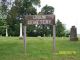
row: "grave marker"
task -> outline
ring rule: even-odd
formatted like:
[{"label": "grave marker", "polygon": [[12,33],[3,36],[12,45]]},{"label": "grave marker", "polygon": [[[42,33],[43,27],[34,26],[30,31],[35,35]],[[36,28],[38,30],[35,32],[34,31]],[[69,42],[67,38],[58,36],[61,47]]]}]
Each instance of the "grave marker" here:
[{"label": "grave marker", "polygon": [[71,27],[70,36],[70,40],[73,41],[77,41],[78,40],[77,35],[77,28],[74,26]]}]

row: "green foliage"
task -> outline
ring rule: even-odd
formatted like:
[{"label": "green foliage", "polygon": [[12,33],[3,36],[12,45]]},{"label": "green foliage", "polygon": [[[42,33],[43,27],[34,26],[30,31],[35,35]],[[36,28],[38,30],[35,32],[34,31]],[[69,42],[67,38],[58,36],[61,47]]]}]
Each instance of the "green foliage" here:
[{"label": "green foliage", "polygon": [[2,20],[1,18],[0,23],[0,34],[1,36],[5,36],[6,32],[5,31],[6,29],[5,20]]},{"label": "green foliage", "polygon": [[0,9],[0,35],[4,35],[3,36],[6,34],[6,30],[5,32],[7,26],[7,22],[6,22],[8,11],[8,4],[6,3],[10,3],[6,0],[1,0],[0,3],[1,4]]},{"label": "green foliage", "polygon": [[41,11],[42,14],[46,15],[49,14],[47,15],[52,14],[54,13],[54,7],[46,5],[46,6],[43,7]]},{"label": "green foliage", "polygon": [[4,21],[0,19],[0,26],[3,26],[4,25]]},{"label": "green foliage", "polygon": [[[28,14],[29,16],[29,14],[32,15],[37,14],[37,12],[35,8],[33,7],[33,3],[35,5],[39,5],[40,4],[40,0],[33,0],[35,1],[31,0],[15,0],[15,4],[14,7],[13,5],[11,9],[8,13],[7,21],[7,25],[9,25],[8,29],[9,31],[9,35],[14,36],[19,36],[19,30],[20,26],[19,28],[19,23],[22,22],[24,15]],[[21,18],[21,19],[20,20],[20,18]]]},{"label": "green foliage", "polygon": [[7,0],[1,0],[1,9],[2,13],[5,13],[7,11],[7,7],[6,2],[7,4]]},{"label": "green foliage", "polygon": [[62,23],[62,21],[61,23],[59,19],[56,24],[56,36],[60,37],[65,36],[65,27]]},{"label": "green foliage", "polygon": [[70,31],[68,30],[65,31],[65,36],[68,37],[69,37],[70,33]]},{"label": "green foliage", "polygon": [[[53,32],[52,30],[52,26],[50,25],[39,25],[37,28],[37,30],[41,35],[39,36],[45,36],[43,35],[47,36],[51,36]],[[54,7],[46,5],[46,6],[43,7],[41,11],[42,12],[40,12],[37,14],[44,15],[49,15],[54,13]],[[41,27],[41,29],[39,28],[38,27]]]},{"label": "green foliage", "polygon": [[[40,0],[15,0],[13,5],[13,3],[11,3],[12,6],[10,10],[8,10],[8,5],[6,4],[7,2],[7,0],[2,0],[3,4],[2,2],[2,8],[0,8],[1,9],[3,10],[1,10],[3,17],[4,15],[8,15],[6,17],[8,18],[6,19],[2,20],[4,19],[0,20],[0,27],[1,25],[0,30],[0,34],[2,34],[0,35],[5,34],[5,29],[4,26],[6,27],[8,24],[8,30],[9,36],[19,36],[19,23],[22,22],[24,15],[36,15],[37,13],[37,12],[33,5],[40,6]],[[37,27],[34,25],[30,26],[28,26],[27,33],[28,36],[42,36],[43,38],[44,34],[46,36],[51,36],[53,32],[52,27],[51,25],[38,25]],[[65,28],[63,24],[61,23],[63,22],[58,21],[56,24],[56,32],[57,36],[61,37],[62,36],[67,35],[65,36],[69,35],[66,33],[65,35]],[[54,12],[54,7],[46,5],[46,6],[43,7],[40,14],[49,15],[49,14],[53,14]],[[3,30],[4,32],[2,32]]]},{"label": "green foliage", "polygon": [[4,31],[6,31],[5,27],[1,26],[0,27],[0,36],[5,36],[6,32]]},{"label": "green foliage", "polygon": [[[35,5],[37,5],[35,6],[40,5],[40,0],[15,0],[15,5],[18,11],[19,15],[23,15],[22,16],[26,14],[29,15],[29,14],[32,15],[32,14],[36,13],[36,9],[32,6]],[[33,12],[34,12],[35,13],[33,13]]]},{"label": "green foliage", "polygon": [[31,25],[27,26],[27,35],[30,36],[35,36],[33,37],[38,36],[42,36],[40,37],[47,36],[51,36],[53,31],[52,30],[52,26],[50,25],[36,25],[38,26],[34,25]]}]

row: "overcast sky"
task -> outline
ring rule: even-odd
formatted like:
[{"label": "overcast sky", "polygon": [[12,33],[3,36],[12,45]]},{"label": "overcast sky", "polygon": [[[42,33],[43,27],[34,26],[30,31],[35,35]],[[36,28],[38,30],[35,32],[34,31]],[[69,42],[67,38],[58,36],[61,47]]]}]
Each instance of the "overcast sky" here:
[{"label": "overcast sky", "polygon": [[[53,6],[55,9],[56,20],[57,19],[61,19],[59,20],[65,24],[67,29],[68,29],[72,28],[70,27],[74,25],[77,27],[78,34],[80,34],[80,0],[41,0],[41,7],[45,6],[47,3],[49,6]],[[39,8],[38,10],[39,12],[41,8]]]}]

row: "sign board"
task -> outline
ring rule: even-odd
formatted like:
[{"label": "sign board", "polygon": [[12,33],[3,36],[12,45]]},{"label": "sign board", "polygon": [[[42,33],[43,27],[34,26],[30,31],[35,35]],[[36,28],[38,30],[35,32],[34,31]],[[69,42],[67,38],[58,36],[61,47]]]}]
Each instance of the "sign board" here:
[{"label": "sign board", "polygon": [[55,15],[26,15],[24,20],[26,21],[23,21],[25,25],[26,24],[30,25],[37,24],[46,24],[55,25]]},{"label": "sign board", "polygon": [[53,25],[53,47],[55,51],[56,47],[56,39],[55,26],[55,15],[26,15],[24,18],[23,23],[24,35],[23,34],[24,40],[24,47],[26,52],[26,28],[27,30],[26,25],[41,24],[46,24]]}]

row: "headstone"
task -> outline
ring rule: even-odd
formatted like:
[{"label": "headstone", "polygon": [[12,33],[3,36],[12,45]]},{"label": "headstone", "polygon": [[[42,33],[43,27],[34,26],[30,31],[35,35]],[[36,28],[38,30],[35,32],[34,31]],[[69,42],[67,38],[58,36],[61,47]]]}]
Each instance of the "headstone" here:
[{"label": "headstone", "polygon": [[77,41],[78,40],[77,35],[77,28],[74,26],[71,27],[70,36],[70,40],[73,41]]}]

